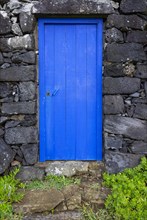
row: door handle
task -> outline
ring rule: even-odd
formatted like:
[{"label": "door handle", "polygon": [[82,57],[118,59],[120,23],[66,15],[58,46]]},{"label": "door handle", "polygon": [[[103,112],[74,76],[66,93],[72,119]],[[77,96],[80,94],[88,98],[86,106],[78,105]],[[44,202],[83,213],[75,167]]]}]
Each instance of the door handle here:
[{"label": "door handle", "polygon": [[48,91],[46,92],[46,96],[54,96],[58,93],[59,89],[56,89],[56,91],[55,89],[53,93],[51,93]]}]

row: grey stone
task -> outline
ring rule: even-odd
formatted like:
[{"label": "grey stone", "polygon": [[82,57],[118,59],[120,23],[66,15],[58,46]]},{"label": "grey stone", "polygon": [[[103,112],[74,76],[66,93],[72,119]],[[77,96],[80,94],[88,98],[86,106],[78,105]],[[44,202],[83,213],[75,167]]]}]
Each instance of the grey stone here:
[{"label": "grey stone", "polygon": [[147,156],[147,143],[140,141],[136,141],[131,144],[131,149],[132,153],[139,154],[146,154]]},{"label": "grey stone", "polygon": [[20,125],[23,126],[34,126],[37,122],[37,120],[36,115],[25,115],[24,120],[20,122]]},{"label": "grey stone", "polygon": [[107,19],[107,23],[106,25],[108,28],[115,27],[119,29],[125,30],[129,30],[131,28],[133,29],[144,30],[147,24],[147,22],[136,15],[123,15],[111,14],[113,15],[109,15]]},{"label": "grey stone", "polygon": [[11,66],[10,65],[9,63],[4,63],[1,67],[3,69],[5,69]]},{"label": "grey stone", "polygon": [[54,209],[58,205],[62,202],[64,201],[64,197],[62,193],[59,190],[55,189],[51,189],[49,190],[28,190],[21,202],[13,206],[15,212],[18,213],[22,212],[26,214],[27,213],[37,213],[50,211]]},{"label": "grey stone", "polygon": [[144,119],[146,119],[147,121],[147,104],[142,104],[138,103],[136,106],[135,111],[133,116],[137,118]]},{"label": "grey stone", "polygon": [[147,41],[147,31],[130,31],[129,33],[128,31],[127,40],[125,41],[129,42],[144,43],[146,43]]},{"label": "grey stone", "polygon": [[13,102],[15,103],[3,103],[2,106],[2,113],[9,114],[32,114],[36,113],[36,103],[34,102],[15,102],[17,103]]},{"label": "grey stone", "polygon": [[135,92],[139,90],[140,88],[140,79],[136,78],[124,77],[115,78],[109,77],[105,77],[104,82],[104,94],[130,94]]},{"label": "grey stone", "polygon": [[124,111],[124,104],[122,96],[118,95],[108,95],[106,96],[105,94],[104,99],[104,114],[114,114],[123,113]]},{"label": "grey stone", "polygon": [[146,94],[146,98],[147,96],[147,82],[145,82],[144,85],[145,92]]},{"label": "grey stone", "polygon": [[17,35],[22,36],[23,35],[19,25],[18,23],[14,23],[13,25],[12,23],[12,32]]},{"label": "grey stone", "polygon": [[38,145],[36,144],[26,144],[28,145],[23,145],[21,146],[21,150],[24,156],[25,160],[28,165],[32,165],[36,163],[38,158]]},{"label": "grey stone", "polygon": [[1,138],[4,134],[4,131],[1,127],[0,129],[0,136]]},{"label": "grey stone", "polygon": [[89,1],[81,0],[75,0],[71,1],[69,0],[63,1],[57,0],[55,5],[55,3],[52,1],[44,0],[35,4],[32,11],[33,11],[34,14],[75,14],[104,14],[102,15],[113,13],[114,11],[114,10],[111,4],[110,0],[105,0],[97,1],[93,0]]},{"label": "grey stone", "polygon": [[0,81],[12,81],[16,82],[21,81],[28,81],[33,80],[31,81],[35,80],[35,66],[31,65],[33,66],[29,65],[31,66],[15,66],[5,69],[1,70],[0,73]]},{"label": "grey stone", "polygon": [[33,143],[37,143],[38,139],[38,135],[37,128],[33,127],[15,127],[13,128],[9,128],[5,130],[5,139],[6,143],[11,144],[11,145],[14,144],[22,144]]},{"label": "grey stone", "polygon": [[1,51],[0,53],[0,64],[1,66],[4,62],[4,61]]},{"label": "grey stone", "polygon": [[104,130],[109,133],[116,134],[124,135],[126,137],[136,140],[140,140],[147,141],[147,123],[146,121],[134,118],[118,116],[105,116],[104,125]]},{"label": "grey stone", "polygon": [[137,64],[137,68],[136,75],[135,76],[140,78],[147,79],[147,64]]},{"label": "grey stone", "polygon": [[51,174],[56,175],[62,175],[67,176],[69,177],[74,175],[78,172],[86,172],[88,171],[88,167],[89,163],[87,162],[72,161],[62,162],[57,162],[59,161],[51,163],[50,163],[46,169],[45,171],[47,174],[47,175]]},{"label": "grey stone", "polygon": [[32,2],[29,0],[24,0],[22,1],[27,1],[27,4],[23,4],[22,7],[14,9],[13,12],[13,14],[18,15],[23,12],[28,13],[32,12],[32,8],[34,4],[35,1],[32,1]]},{"label": "grey stone", "polygon": [[136,0],[122,0],[120,6],[121,11],[125,13],[134,13],[138,12],[143,13],[147,13],[147,1],[145,0],[140,0],[142,1]]},{"label": "grey stone", "polygon": [[20,124],[20,121],[7,121],[5,124],[5,128],[7,129],[8,128],[15,127]]},{"label": "grey stone", "polygon": [[106,50],[106,55],[107,61],[112,62],[117,62],[134,61],[142,61],[146,60],[146,56],[144,52],[142,44],[134,43],[116,44],[118,43],[114,44],[108,44]]},{"label": "grey stone", "polygon": [[123,35],[121,31],[115,28],[111,28],[111,29],[106,30],[105,35],[106,42],[110,43],[115,42],[123,42]]},{"label": "grey stone", "polygon": [[11,32],[11,22],[9,17],[8,16],[7,12],[5,11],[0,11],[0,35],[7,34]]},{"label": "grey stone", "polygon": [[35,53],[32,51],[28,51],[30,52],[22,53],[24,54],[17,53],[13,55],[12,60],[14,63],[22,63],[20,62],[31,64],[35,64]]},{"label": "grey stone", "polygon": [[27,34],[23,36],[18,36],[10,38],[0,38],[0,50],[4,52],[8,52],[14,50],[22,50],[20,49],[33,50],[34,48],[34,39],[32,35]]},{"label": "grey stone", "polygon": [[0,2],[0,6],[1,4],[2,6],[8,2],[10,0],[1,0]]},{"label": "grey stone", "polygon": [[33,32],[35,25],[35,21],[34,16],[29,13],[23,13],[25,12],[21,13],[20,12],[19,19],[21,28],[24,34],[25,33],[29,33]]},{"label": "grey stone", "polygon": [[114,136],[116,137],[106,136],[108,137],[105,137],[104,141],[105,145],[104,143],[105,149],[107,149],[118,150],[122,148],[122,142],[123,144],[122,139],[121,137]]},{"label": "grey stone", "polygon": [[10,95],[11,93],[12,95],[12,86],[8,83],[0,83],[0,98],[4,98]]},{"label": "grey stone", "polygon": [[140,93],[138,92],[136,92],[132,94],[131,93],[130,97],[135,97],[136,98],[140,96]]},{"label": "grey stone", "polygon": [[78,211],[69,211],[71,212],[67,211],[68,212],[63,211],[65,212],[53,213],[55,214],[50,213],[50,214],[44,216],[44,214],[40,214],[28,216],[24,216],[23,220],[82,220],[82,213]]},{"label": "grey stone", "polygon": [[120,76],[124,76],[124,71],[123,68],[124,70],[123,64],[121,64],[117,63],[119,64],[115,63],[116,64],[110,63],[106,63],[104,69],[104,76],[112,76],[116,77]]},{"label": "grey stone", "polygon": [[14,153],[10,147],[10,146],[6,144],[2,138],[0,138],[0,174],[1,174],[8,168],[14,157]]},{"label": "grey stone", "polygon": [[8,44],[8,39],[6,38],[0,38],[0,51],[5,52],[10,52],[11,50],[10,44],[9,46]]},{"label": "grey stone", "polygon": [[27,34],[21,37],[17,37],[19,36],[13,38],[9,38],[8,41],[8,45],[13,49],[25,49],[30,50],[34,49],[34,39],[32,35]]},{"label": "grey stone", "polygon": [[20,94],[19,94],[21,102],[22,101],[29,100],[33,100],[35,96],[36,91],[35,84],[32,82],[21,82],[23,83],[19,83],[19,88]]},{"label": "grey stone", "polygon": [[22,3],[17,0],[12,0],[10,1],[9,2],[7,5],[8,7],[11,11],[14,9],[20,8],[22,5]]},{"label": "grey stone", "polygon": [[2,116],[0,118],[0,124],[1,124],[5,123],[8,119],[8,117]]},{"label": "grey stone", "polygon": [[142,156],[142,155],[129,154],[114,152],[110,151],[106,151],[105,154],[105,163],[107,172],[112,173],[116,173],[121,172],[126,168],[132,168],[138,165]]},{"label": "grey stone", "polygon": [[18,173],[16,177],[22,181],[29,181],[39,179],[37,180],[42,180],[44,178],[44,174],[45,174],[43,169],[40,169],[36,167],[28,166],[24,166],[20,168],[20,172]]}]

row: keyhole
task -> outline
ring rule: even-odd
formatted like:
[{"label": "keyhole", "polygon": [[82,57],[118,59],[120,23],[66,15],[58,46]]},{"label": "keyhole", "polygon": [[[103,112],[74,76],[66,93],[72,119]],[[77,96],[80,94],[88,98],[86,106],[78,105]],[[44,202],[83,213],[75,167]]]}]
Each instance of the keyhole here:
[{"label": "keyhole", "polygon": [[50,96],[50,92],[48,92],[47,91],[46,96]]}]

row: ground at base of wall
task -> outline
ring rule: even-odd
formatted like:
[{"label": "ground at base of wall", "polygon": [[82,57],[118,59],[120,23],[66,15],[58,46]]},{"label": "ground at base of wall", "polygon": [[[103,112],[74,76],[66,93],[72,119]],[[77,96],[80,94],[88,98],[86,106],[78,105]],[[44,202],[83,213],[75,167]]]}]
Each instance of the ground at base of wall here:
[{"label": "ground at base of wall", "polygon": [[[55,188],[41,189],[26,189],[24,193],[25,194],[23,200],[19,203],[13,205],[14,211],[17,213],[23,213],[23,219],[26,220],[58,220],[79,220],[84,219],[82,214],[82,210],[83,206],[91,207],[94,211],[98,211],[100,208],[104,208],[104,202],[109,192],[110,191],[102,186],[102,173],[105,171],[103,163],[92,162],[88,163],[88,167],[87,171],[76,172],[73,177],[64,177],[69,178],[74,181],[67,185],[62,188],[58,188],[54,187]],[[85,168],[87,163],[85,162]]]}]

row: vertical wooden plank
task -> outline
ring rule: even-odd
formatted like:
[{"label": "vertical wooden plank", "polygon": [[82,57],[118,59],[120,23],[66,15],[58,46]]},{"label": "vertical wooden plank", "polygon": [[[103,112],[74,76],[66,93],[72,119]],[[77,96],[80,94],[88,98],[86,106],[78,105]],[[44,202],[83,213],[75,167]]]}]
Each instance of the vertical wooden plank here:
[{"label": "vertical wooden plank", "polygon": [[76,144],[75,135],[76,124],[75,115],[76,87],[76,82],[75,67],[76,69],[75,62],[75,25],[73,24],[74,25],[67,24],[66,27],[66,34],[65,38],[66,46],[66,54],[65,52],[66,60],[66,158],[69,160],[74,160],[75,158],[75,142]]},{"label": "vertical wooden plank", "polygon": [[96,134],[97,136],[96,127],[96,116],[97,118],[96,111],[96,88],[97,84],[96,79],[97,76],[96,75],[97,71],[96,66],[96,51],[97,49],[96,40],[97,35],[96,24],[92,25],[91,23],[91,25],[87,25],[87,89],[86,87],[87,91],[87,158],[85,159],[92,160],[96,160],[97,158],[97,145]]},{"label": "vertical wooden plank", "polygon": [[43,19],[39,19],[39,104],[40,108],[39,115],[39,126],[40,134],[39,132],[40,146],[40,162],[44,162],[46,159],[45,151],[46,149],[46,140],[45,131],[46,133],[45,126],[45,90],[44,86],[45,84],[44,67],[45,57],[44,50],[45,46],[44,37],[44,21]]},{"label": "vertical wooden plank", "polygon": [[45,80],[46,78],[45,85],[45,93],[46,107],[45,111],[46,121],[46,157],[49,161],[50,160],[54,159],[54,153],[55,149],[54,142],[54,100],[52,96],[51,97],[52,92],[54,89],[54,78],[55,72],[54,74],[55,68],[55,53],[54,55],[55,45],[54,32],[55,26],[53,25],[45,25],[45,49],[44,47],[45,53]]},{"label": "vertical wooden plank", "polygon": [[54,159],[56,159],[61,160],[66,159],[66,151],[65,138],[66,140],[65,131],[65,116],[66,112],[65,109],[66,102],[65,85],[65,70],[66,72],[65,66],[66,62],[65,49],[65,33],[66,25],[56,25],[55,28],[55,76],[55,85],[54,90],[58,90],[57,94],[53,97],[55,103],[54,108],[55,120],[54,124],[55,134],[55,155]]},{"label": "vertical wooden plank", "polygon": [[102,57],[103,39],[103,19],[99,19],[97,25],[97,142],[98,146],[97,147],[97,160],[102,160]]},{"label": "vertical wooden plank", "polygon": [[86,130],[87,130],[86,126],[87,122],[86,123],[87,118],[86,111],[87,113],[86,104],[86,99],[87,95],[86,86],[86,40],[86,25],[79,24],[81,25],[76,25],[76,160],[84,160],[87,155],[86,154],[86,149],[87,135]]}]

